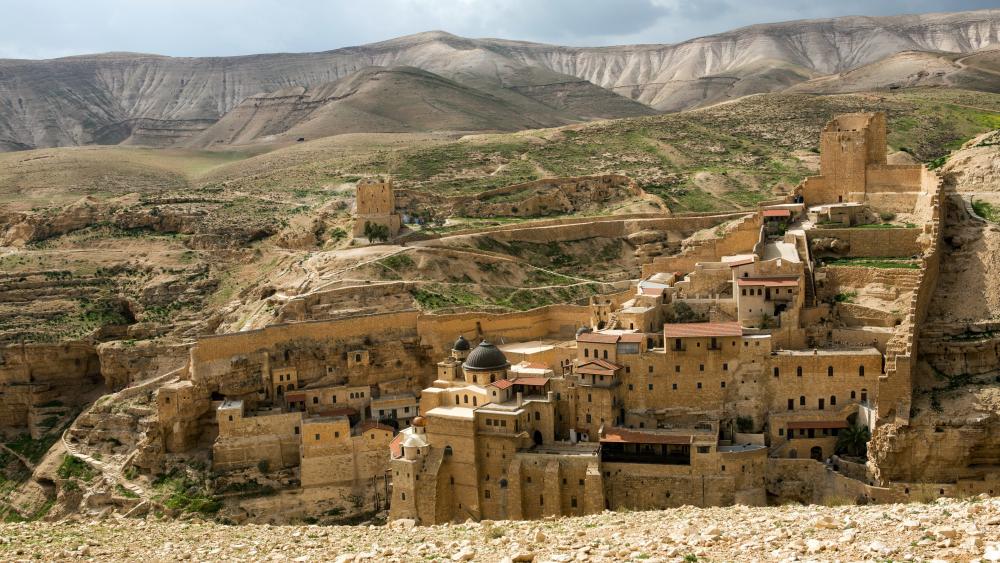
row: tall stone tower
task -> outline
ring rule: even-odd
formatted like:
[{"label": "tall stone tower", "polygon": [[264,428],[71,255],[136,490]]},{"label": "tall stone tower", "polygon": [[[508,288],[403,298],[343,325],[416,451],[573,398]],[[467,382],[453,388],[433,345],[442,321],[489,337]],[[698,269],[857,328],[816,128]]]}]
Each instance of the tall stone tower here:
[{"label": "tall stone tower", "polygon": [[886,166],[886,120],[884,112],[856,113],[838,115],[827,123],[820,135],[820,176],[807,180],[804,196],[807,205],[856,201],[864,201],[868,182],[867,173],[869,166]]},{"label": "tall stone tower", "polygon": [[399,233],[401,222],[400,217],[395,211],[395,200],[392,182],[365,179],[358,182],[356,190],[356,216],[353,231],[353,237],[365,237],[365,227],[367,223],[382,225],[388,228],[388,235],[391,239]]}]

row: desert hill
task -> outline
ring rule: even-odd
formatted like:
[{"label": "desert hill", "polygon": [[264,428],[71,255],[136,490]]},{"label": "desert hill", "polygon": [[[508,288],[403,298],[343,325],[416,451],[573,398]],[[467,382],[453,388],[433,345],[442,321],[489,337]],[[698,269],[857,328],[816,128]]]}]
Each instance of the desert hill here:
[{"label": "desert hill", "polygon": [[[366,133],[433,131],[505,131],[557,126],[578,121],[572,114],[560,112],[533,99],[512,93],[501,98],[413,67],[368,67],[336,81],[309,88],[298,86],[249,97],[191,141],[191,145],[201,147],[247,143],[261,138],[283,140],[309,139],[347,133]],[[640,115],[649,110],[622,97],[620,105],[633,104]]]},{"label": "desert hill", "polygon": [[[235,57],[179,58],[118,52],[47,60],[0,60],[0,151],[87,144],[185,144],[250,97],[292,88],[317,89],[368,67],[415,67],[520,106],[529,98],[548,111],[547,121],[630,117],[654,111],[677,111],[755,93],[780,91],[813,78],[850,71],[906,51],[972,53],[1000,43],[1000,9],[956,13],[885,17],[852,17],[758,25],[671,45],[647,45],[589,48],[564,47],[496,39],[466,39],[442,32],[428,32],[372,44],[318,53],[256,55]],[[997,74],[971,69],[979,77],[960,86],[996,91]]]}]

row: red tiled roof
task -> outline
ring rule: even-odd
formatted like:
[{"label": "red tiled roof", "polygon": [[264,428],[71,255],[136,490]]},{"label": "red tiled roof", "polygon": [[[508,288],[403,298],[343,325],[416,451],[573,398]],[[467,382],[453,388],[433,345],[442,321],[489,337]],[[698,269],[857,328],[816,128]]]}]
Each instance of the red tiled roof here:
[{"label": "red tiled roof", "polygon": [[605,431],[605,435],[600,440],[601,443],[627,443],[650,444],[670,444],[681,445],[693,443],[693,435],[687,435],[652,433],[631,430],[617,427]]},{"label": "red tiled roof", "polygon": [[641,343],[645,338],[645,334],[641,333],[631,333],[627,334],[622,334],[619,342],[630,343]]},{"label": "red tiled roof", "polygon": [[792,421],[787,423],[787,429],[833,429],[848,428],[849,426],[846,421]]},{"label": "red tiled roof", "polygon": [[577,342],[594,343],[602,343],[609,344],[618,342],[620,336],[615,334],[606,334],[594,332],[588,332],[582,334],[577,337]]},{"label": "red tiled roof", "polygon": [[373,421],[368,421],[363,423],[359,426],[360,430],[358,430],[362,433],[372,429],[378,429],[387,431],[394,432],[393,428],[387,425],[381,424],[377,422]]},{"label": "red tiled roof", "polygon": [[402,450],[401,445],[404,434],[400,433],[395,436],[390,443],[389,446],[392,458],[397,459],[402,456]]},{"label": "red tiled roof", "polygon": [[285,398],[287,402],[294,402],[305,401],[306,395],[303,393],[286,393]]},{"label": "red tiled roof", "polygon": [[778,287],[798,287],[798,279],[780,278],[740,278],[738,281],[738,286],[755,286]]},{"label": "red tiled roof", "polygon": [[488,384],[488,386],[492,386],[502,390],[511,387],[514,383],[512,380],[502,379]]},{"label": "red tiled roof", "polygon": [[697,337],[726,336],[743,336],[742,328],[739,322],[705,322],[701,323],[672,323],[664,325],[664,338]]},{"label": "red tiled roof", "polygon": [[577,366],[576,371],[578,373],[585,373],[601,375],[614,375],[615,371],[622,367],[605,360],[595,359],[583,363]]},{"label": "red tiled roof", "polygon": [[522,385],[538,387],[546,385],[550,379],[543,377],[519,377],[513,380],[513,384],[518,385]]},{"label": "red tiled roof", "polygon": [[762,214],[764,218],[765,217],[790,217],[791,215],[790,210],[784,209],[771,209],[769,210],[764,210]]}]

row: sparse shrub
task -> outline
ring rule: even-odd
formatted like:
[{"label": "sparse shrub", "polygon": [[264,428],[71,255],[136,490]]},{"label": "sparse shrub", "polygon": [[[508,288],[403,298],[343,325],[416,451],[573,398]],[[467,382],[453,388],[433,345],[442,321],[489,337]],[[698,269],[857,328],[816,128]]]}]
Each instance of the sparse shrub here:
[{"label": "sparse shrub", "polygon": [[896,217],[896,213],[883,211],[879,213],[879,216],[882,221],[887,222],[894,220]]}]

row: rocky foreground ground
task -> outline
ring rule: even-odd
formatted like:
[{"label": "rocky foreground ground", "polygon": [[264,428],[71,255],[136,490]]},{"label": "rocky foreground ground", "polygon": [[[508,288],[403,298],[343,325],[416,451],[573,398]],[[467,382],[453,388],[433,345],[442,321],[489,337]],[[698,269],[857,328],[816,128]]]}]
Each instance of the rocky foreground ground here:
[{"label": "rocky foreground ground", "polygon": [[241,560],[342,561],[709,561],[800,560],[839,561],[1000,561],[1000,498],[976,498],[965,500],[942,500],[926,504],[821,507],[817,506],[686,508],[655,512],[607,512],[592,516],[524,522],[487,522],[415,528],[409,520],[381,527],[268,526],[262,525],[227,526],[208,522],[116,519],[86,522],[0,524],[0,560],[164,561],[169,560],[224,561]]}]

